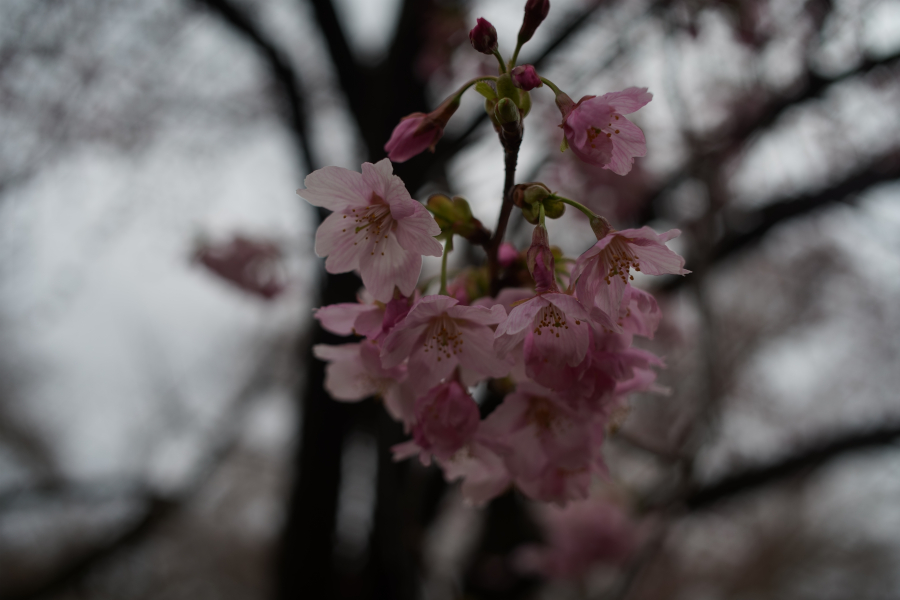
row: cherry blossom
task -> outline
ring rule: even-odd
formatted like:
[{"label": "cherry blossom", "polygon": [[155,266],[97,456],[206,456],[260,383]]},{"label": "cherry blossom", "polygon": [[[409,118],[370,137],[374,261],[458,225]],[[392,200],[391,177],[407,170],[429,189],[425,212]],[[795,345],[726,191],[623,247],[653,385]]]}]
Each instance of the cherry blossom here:
[{"label": "cherry blossom", "polygon": [[611,230],[591,248],[579,256],[571,275],[575,283],[576,296],[587,305],[595,307],[610,317],[617,319],[626,287],[633,277],[630,273],[631,269],[650,275],[673,274],[683,275],[691,272],[684,269],[684,259],[665,246],[666,242],[681,234],[676,228],[663,234],[657,234],[650,228],[645,226],[639,229]]},{"label": "cherry blossom", "polygon": [[494,350],[503,358],[524,341],[524,356],[527,374],[540,384],[553,389],[564,389],[574,384],[572,368],[578,366],[584,359],[589,343],[590,316],[576,297],[563,293],[552,292],[538,295],[512,308],[507,319],[499,325],[495,333]]},{"label": "cherry blossom", "polygon": [[492,350],[494,333],[491,327],[506,320],[506,313],[502,306],[495,306],[489,309],[482,306],[465,306],[449,296],[435,295],[423,297],[385,339],[382,354],[382,364],[387,368],[395,367],[409,357],[409,371],[414,374],[415,389],[428,389],[451,374],[457,366],[461,367],[461,373],[464,383],[470,385],[486,377],[503,377],[509,370],[512,363],[496,356]]},{"label": "cherry blossom", "polygon": [[550,391],[533,384],[524,383],[518,386],[515,392],[507,395],[502,404],[487,417],[479,434],[484,443],[500,455],[518,487],[527,495],[538,500],[563,504],[569,500],[587,497],[592,474],[603,470],[599,449],[604,435],[602,423],[595,422],[590,414],[572,408]]},{"label": "cherry blossom", "polygon": [[421,268],[422,255],[441,256],[443,247],[432,237],[440,234],[440,228],[424,207],[411,198],[401,179],[394,175],[390,161],[385,159],[375,164],[363,163],[361,174],[339,167],[329,166],[312,173],[305,178],[306,188],[297,192],[311,204],[334,211],[317,229],[315,250],[318,256],[327,256],[326,269],[330,274],[358,270],[366,287],[377,300],[388,303],[392,298],[396,286],[405,297],[412,294]]},{"label": "cherry blossom", "polygon": [[413,441],[394,447],[395,459],[401,459],[418,452],[422,463],[428,466],[432,454],[438,459],[447,460],[472,439],[480,423],[480,415],[475,401],[457,381],[451,380],[429,390],[416,399],[414,409]]},{"label": "cherry blossom", "polygon": [[646,144],[643,131],[623,116],[634,112],[650,102],[652,95],[644,88],[631,87],[619,92],[608,93],[601,96],[585,96],[575,103],[565,94],[558,94],[557,102],[563,117],[562,126],[567,144],[582,161],[608,169],[619,175],[625,175],[631,170],[634,157],[646,156]]},{"label": "cherry blossom", "polygon": [[357,402],[371,396],[380,396],[393,417],[408,424],[412,422],[412,402],[415,397],[407,386],[406,365],[401,365],[390,368],[383,368],[379,356],[380,351],[377,345],[369,340],[359,343],[332,345],[319,344],[312,348],[315,357],[328,362],[326,369],[325,388],[336,401]]},{"label": "cherry blossom", "polygon": [[545,506],[539,513],[538,521],[545,534],[546,544],[531,544],[521,547],[514,556],[514,562],[518,569],[526,573],[536,573],[550,578],[567,579],[578,578],[588,574],[592,567],[599,564],[621,565],[633,554],[638,542],[638,532],[635,524],[621,507],[606,498],[592,497],[587,500],[572,502],[563,507]]}]

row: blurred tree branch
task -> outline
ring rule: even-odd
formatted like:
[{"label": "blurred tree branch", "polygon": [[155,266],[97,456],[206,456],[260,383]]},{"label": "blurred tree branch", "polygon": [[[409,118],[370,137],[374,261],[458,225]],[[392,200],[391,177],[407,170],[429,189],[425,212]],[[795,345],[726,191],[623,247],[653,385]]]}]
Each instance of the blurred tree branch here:
[{"label": "blurred tree branch", "polygon": [[279,84],[284,94],[284,98],[289,117],[288,122],[294,136],[307,170],[311,171],[317,168],[318,164],[309,141],[304,87],[301,78],[287,57],[239,7],[228,0],[194,0],[199,4],[204,5],[215,11],[230,25],[247,39],[263,56],[272,75]]}]

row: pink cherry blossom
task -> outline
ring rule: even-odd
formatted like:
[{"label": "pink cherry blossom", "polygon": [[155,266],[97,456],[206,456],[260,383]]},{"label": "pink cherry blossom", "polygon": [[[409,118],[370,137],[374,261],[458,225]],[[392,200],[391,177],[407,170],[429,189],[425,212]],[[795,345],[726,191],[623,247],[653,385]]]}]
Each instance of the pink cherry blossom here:
[{"label": "pink cherry blossom", "polygon": [[286,290],[282,251],[279,246],[267,241],[250,239],[239,235],[226,244],[205,244],[196,251],[194,258],[215,274],[247,292],[257,295],[266,300],[272,300]]},{"label": "pink cherry blossom", "polygon": [[485,419],[478,437],[502,457],[517,486],[527,495],[538,500],[563,504],[569,500],[587,497],[592,474],[602,470],[602,459],[598,452],[604,436],[603,428],[593,421],[590,414],[572,408],[550,391],[526,382],[518,386],[515,392],[506,396],[502,404]]},{"label": "pink cherry blossom", "polygon": [[384,399],[386,406],[393,417],[408,424],[412,422],[412,403],[415,397],[406,385],[406,366],[402,365],[386,369],[382,367],[377,344],[370,341],[354,344],[330,345],[319,344],[313,347],[313,353],[317,358],[328,362],[326,369],[325,388],[335,400],[347,402],[357,402],[371,396],[378,396]]},{"label": "pink cherry blossom", "polygon": [[447,460],[437,460],[443,469],[446,481],[463,480],[461,490],[466,503],[475,506],[482,506],[488,501],[504,492],[511,484],[511,476],[504,463],[503,459],[486,445],[478,440],[478,433],[476,433],[476,439],[463,447]]},{"label": "pink cherry blossom", "polygon": [[621,565],[632,555],[637,546],[638,532],[634,523],[620,506],[604,498],[593,497],[586,500],[573,502],[563,507],[545,506],[540,509],[538,521],[545,534],[546,544],[524,546],[517,550],[513,560],[519,570],[525,573],[537,573],[547,577],[561,579],[579,578],[587,575],[592,567],[599,564]]},{"label": "pink cherry blossom", "polygon": [[633,276],[629,274],[631,269],[650,275],[673,274],[683,275],[691,272],[684,269],[684,258],[664,246],[666,242],[680,235],[680,231],[674,229],[662,234],[657,234],[647,226],[641,228],[618,231],[612,229],[591,248],[582,254],[577,260],[571,276],[575,283],[576,296],[587,305],[595,307],[610,317],[618,318],[624,292],[629,281]]},{"label": "pink cherry blossom", "polygon": [[646,105],[653,98],[646,88],[631,87],[619,92],[608,93],[601,96],[585,96],[575,103],[564,94],[557,95],[557,103],[563,115],[562,126],[567,144],[582,161],[608,169],[619,175],[625,175],[631,170],[634,157],[646,156],[646,143],[642,130],[624,117]]},{"label": "pink cherry blossom", "polygon": [[565,389],[574,384],[574,370],[584,359],[589,343],[590,318],[587,311],[575,297],[564,293],[544,293],[536,296],[512,308],[506,321],[500,324],[495,333],[494,350],[502,357],[514,350],[520,343],[524,342],[524,355],[527,374],[540,384],[553,389]]},{"label": "pink cherry blossom", "polygon": [[503,377],[511,367],[510,362],[497,357],[492,350],[494,333],[491,327],[506,320],[506,313],[502,306],[495,306],[489,309],[482,306],[465,306],[449,296],[434,295],[423,297],[385,339],[382,354],[382,362],[386,369],[398,365],[409,357],[409,368],[416,389],[428,389],[450,375],[457,366],[461,367],[461,374],[466,385],[471,385],[487,377]]},{"label": "pink cherry blossom", "polygon": [[428,466],[432,454],[440,460],[448,460],[459,450],[472,439],[480,423],[480,415],[475,401],[457,381],[451,380],[429,390],[423,395],[416,399],[414,410],[413,441],[396,446],[394,450],[395,459],[401,459],[418,452],[422,463]]},{"label": "pink cherry blossom", "polygon": [[318,256],[327,256],[326,269],[330,274],[358,270],[366,287],[378,301],[387,302],[393,298],[395,286],[406,297],[413,293],[422,263],[422,255],[441,256],[443,247],[433,238],[441,232],[439,227],[423,205],[411,198],[402,181],[393,174],[390,161],[385,159],[375,164],[363,163],[361,174],[339,167],[329,166],[308,175],[305,180],[306,189],[298,190],[298,194],[315,206],[323,207],[333,211],[317,229],[315,250]]}]

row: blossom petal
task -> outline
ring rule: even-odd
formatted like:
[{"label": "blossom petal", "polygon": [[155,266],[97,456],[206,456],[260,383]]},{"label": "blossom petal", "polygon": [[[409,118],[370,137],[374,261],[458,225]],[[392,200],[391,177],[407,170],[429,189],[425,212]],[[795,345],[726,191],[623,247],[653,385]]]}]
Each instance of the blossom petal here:
[{"label": "blossom petal", "polygon": [[626,115],[635,112],[650,102],[653,98],[653,94],[648,92],[648,88],[630,87],[621,91],[608,93],[599,97],[598,100],[610,104],[619,114]]},{"label": "blossom petal", "polygon": [[408,204],[409,211],[405,217],[398,217],[393,208],[401,203],[391,204],[392,217],[396,220],[396,228],[394,232],[401,246],[406,250],[420,254],[430,256],[440,257],[443,252],[443,246],[433,237],[440,234],[440,227],[424,206],[415,200],[410,200]]},{"label": "blossom petal", "polygon": [[[478,372],[488,377],[498,378],[507,375],[512,367],[512,360],[501,360],[493,350],[493,333],[489,327],[478,325],[471,325],[460,323],[460,329],[463,341],[462,350],[457,356],[459,363],[467,368]],[[497,307],[502,311],[502,307]]]},{"label": "blossom petal", "polygon": [[643,132],[639,127],[623,117],[615,123],[614,134],[611,138],[613,146],[611,160],[604,167],[619,175],[625,175],[631,171],[635,157],[642,157],[646,155],[646,142]]},{"label": "blossom petal", "polygon": [[351,170],[335,166],[328,166],[307,175],[304,181],[305,189],[297,190],[297,194],[313,205],[335,211],[340,211],[353,207],[367,206],[372,193],[371,187],[367,185],[361,174]]},{"label": "blossom petal", "polygon": [[318,257],[327,256],[326,269],[329,273],[343,273],[358,268],[359,260],[366,248],[354,243],[356,236],[354,232],[348,228],[341,213],[333,213],[326,218],[318,228],[316,233],[315,250]]},{"label": "blossom petal", "polygon": [[381,353],[382,364],[384,368],[391,368],[401,363],[409,357],[415,345],[422,342],[422,336],[428,324],[423,324],[415,327],[395,327],[384,340]]},{"label": "blossom petal", "polygon": [[415,287],[421,269],[422,259],[420,254],[407,251],[401,248],[394,235],[390,235],[369,252],[362,255],[359,260],[359,270],[364,284],[376,299],[382,302],[388,302],[392,299],[395,286],[399,288],[401,293],[405,296],[411,295]]},{"label": "blossom petal", "polygon": [[464,319],[473,324],[488,326],[493,325],[497,325],[505,320],[507,316],[505,309],[501,305],[497,304],[489,308],[482,306],[466,306],[460,305],[454,306],[447,311],[450,317],[456,319]]},{"label": "blossom petal", "polygon": [[495,334],[495,338],[499,338],[504,335],[513,335],[523,331],[531,327],[537,313],[549,303],[541,296],[537,296],[513,308],[510,312],[507,319],[498,326]]},{"label": "blossom petal", "polygon": [[[374,164],[370,163],[362,163],[362,179],[371,190],[389,205],[399,200],[411,201],[411,197],[402,180],[394,174],[391,162],[387,157]],[[394,215],[394,219],[403,217]]]},{"label": "blossom petal", "polygon": [[[358,317],[368,313],[380,313],[381,309],[376,306],[357,303],[340,303],[322,307],[315,310],[314,316],[321,324],[324,329],[338,335],[350,335],[355,333],[355,324]],[[379,315],[378,320],[380,324],[381,319]]]}]

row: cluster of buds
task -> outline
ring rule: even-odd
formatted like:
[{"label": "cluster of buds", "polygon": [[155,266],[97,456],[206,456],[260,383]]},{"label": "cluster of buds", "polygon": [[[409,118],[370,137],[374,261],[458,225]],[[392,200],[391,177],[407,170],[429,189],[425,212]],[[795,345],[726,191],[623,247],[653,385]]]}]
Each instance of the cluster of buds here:
[{"label": "cluster of buds", "polygon": [[[475,77],[429,114],[412,114],[398,124],[386,146],[388,159],[362,165],[362,173],[330,166],[310,174],[299,194],[312,204],[333,211],[316,232],[316,251],[330,273],[358,271],[365,286],[356,302],[321,307],[315,315],[326,330],[358,338],[340,346],[316,346],[315,355],[328,362],[325,386],[336,400],[357,401],[376,395],[411,438],[393,449],[396,460],[417,456],[424,464],[438,463],[448,479],[463,479],[463,494],[474,504],[484,503],[513,485],[535,500],[560,504],[587,497],[593,478],[605,472],[601,444],[624,412],[630,392],[657,390],[655,369],[664,365],[658,357],[632,346],[634,336],[652,338],[661,318],[654,297],[632,285],[632,270],[650,275],[685,274],[684,260],[664,245],[679,233],[676,229],[660,235],[647,228],[618,230],[578,202],[555,193],[541,182],[522,183],[507,191],[504,201],[514,205],[534,227],[531,246],[521,252],[501,239],[511,206],[507,204],[494,234],[474,217],[466,199],[436,193],[424,205],[412,198],[390,163],[405,161],[436,144],[465,91],[472,87],[485,98],[485,106],[507,153],[517,151],[531,103],[530,91],[546,86],[551,90],[562,113],[563,145],[584,161],[624,175],[645,151],[643,132],[624,117],[651,100],[646,89],[632,88],[598,97],[586,96],[576,103],[529,65],[516,66],[518,53],[548,14],[549,1],[528,0],[512,61],[502,59],[494,26],[481,18],[469,36],[475,50],[498,58],[499,75]],[[568,205],[586,214],[598,241],[573,261],[552,246],[545,220],[562,217]],[[486,249],[489,260],[448,280],[447,257],[457,236]],[[418,281],[423,256],[442,256],[440,286]],[[471,393],[482,382],[498,397],[494,411],[483,410]]]}]

